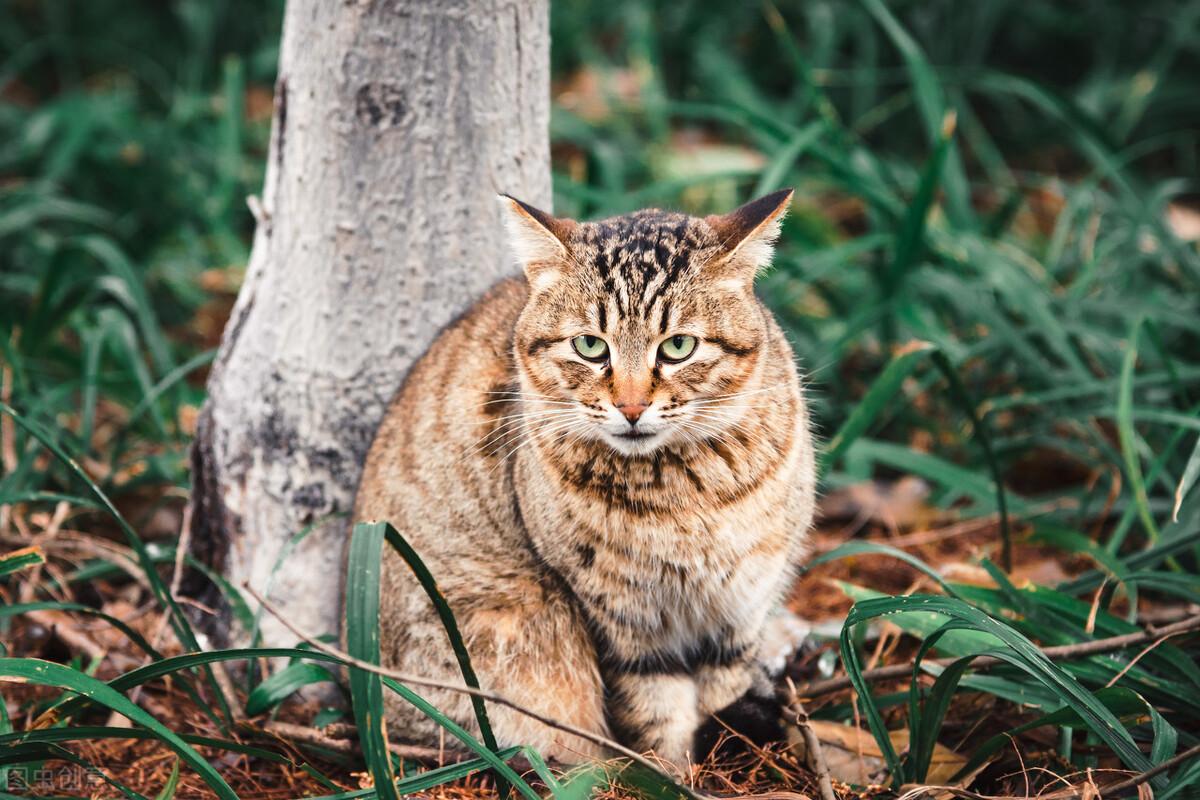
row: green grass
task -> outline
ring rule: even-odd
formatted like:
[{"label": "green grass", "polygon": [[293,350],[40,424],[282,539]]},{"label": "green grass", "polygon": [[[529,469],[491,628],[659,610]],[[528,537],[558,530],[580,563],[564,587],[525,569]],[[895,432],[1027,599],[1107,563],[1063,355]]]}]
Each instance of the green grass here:
[{"label": "green grass", "polygon": [[[954,703],[990,696],[1006,710],[1018,738],[1059,725],[1058,763],[1084,770],[1107,752],[1135,771],[1197,744],[1196,642],[1169,640],[1129,666],[1136,651],[1047,664],[1036,649],[1136,631],[1128,599],[1200,602],[1200,254],[1167,224],[1171,204],[1196,205],[1200,122],[1200,1],[1018,3],[1010,0],[732,4],[564,1],[553,5],[554,78],[566,88],[552,114],[557,211],[587,218],[662,203],[704,214],[787,184],[798,188],[774,268],[759,285],[803,359],[823,440],[826,487],[914,473],[932,484],[931,503],[964,518],[1000,513],[1005,533],[1092,560],[1096,569],[1059,586],[1012,586],[1002,568],[985,561],[997,589],[946,583],[944,597],[888,598],[861,586],[838,655],[853,678],[866,656],[854,626],[882,614],[939,655],[960,659],[927,687],[885,696],[860,681],[861,703],[821,710],[847,721],[862,717],[877,736],[897,782],[924,778],[933,743],[953,728]],[[44,511],[68,501],[74,525],[125,541],[131,565],[97,558],[64,578],[82,589],[89,578],[132,570],[145,576],[190,654],[168,659],[142,639],[149,665],[101,683],[85,667],[7,656],[0,669],[62,688],[58,727],[18,732],[0,715],[1,768],[70,756],[72,742],[108,737],[157,737],[219,795],[228,788],[193,755],[201,744],[292,764],[279,749],[160,729],[152,718],[127,731],[95,726],[98,704],[136,714],[126,695],[145,682],[172,675],[226,731],[232,703],[266,714],[298,688],[330,679],[334,665],[312,651],[271,651],[293,665],[229,698],[210,678],[211,662],[264,657],[258,649],[201,656],[189,621],[165,589],[174,541],[139,533],[187,488],[188,419],[203,401],[202,375],[212,356],[213,283],[234,282],[247,256],[252,220],[241,199],[261,184],[282,3],[180,2],[169,4],[7,1],[0,10],[0,353],[5,396],[22,421],[0,423],[5,455],[0,502]],[[398,779],[379,738],[364,737],[368,768],[383,788],[330,795],[348,797],[413,793],[510,760],[518,751],[496,753],[481,704],[477,760]],[[92,594],[73,604],[55,599],[46,572],[32,602],[5,608],[0,623],[37,609],[93,614]],[[361,675],[351,683],[358,717],[380,719],[382,691],[412,691]],[[1200,782],[1194,762],[1153,780],[1157,797],[1183,796]],[[0,546],[0,585],[12,586],[41,565]],[[365,657],[370,651],[370,580],[359,599]],[[586,775],[551,792],[583,796],[598,779]],[[911,749],[896,753],[883,732],[908,727]],[[971,667],[983,652],[1007,662],[984,672]],[[986,736],[975,742],[980,757],[1001,747]],[[880,554],[856,542],[838,555]]]}]

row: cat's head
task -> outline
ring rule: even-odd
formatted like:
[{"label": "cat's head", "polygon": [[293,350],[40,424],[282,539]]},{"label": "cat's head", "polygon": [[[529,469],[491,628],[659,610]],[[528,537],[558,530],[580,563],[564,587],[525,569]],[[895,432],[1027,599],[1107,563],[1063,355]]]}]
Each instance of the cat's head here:
[{"label": "cat's head", "polygon": [[768,331],[764,312],[752,293],[755,276],[768,265],[792,191],[784,189],[725,214],[700,218],[652,209],[590,223],[558,218],[503,195],[511,243],[529,281],[530,298],[516,326],[514,347],[532,435],[544,442],[584,439],[602,441],[624,455],[643,455],[674,442],[718,438],[754,407],[753,393],[759,392]]}]

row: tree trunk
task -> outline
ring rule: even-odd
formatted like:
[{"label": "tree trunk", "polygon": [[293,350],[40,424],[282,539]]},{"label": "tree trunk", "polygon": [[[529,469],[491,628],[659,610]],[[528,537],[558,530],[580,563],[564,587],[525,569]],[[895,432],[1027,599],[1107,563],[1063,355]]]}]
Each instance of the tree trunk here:
[{"label": "tree trunk", "polygon": [[[247,273],[213,369],[193,451],[192,548],[239,589],[245,580],[285,609],[290,619],[312,633],[335,633],[340,609],[343,542],[351,520],[329,516],[350,511],[365,455],[384,410],[409,368],[444,325],[515,265],[507,253],[496,193],[509,192],[544,208],[550,204],[548,6],[546,0],[288,0],[285,17],[269,160],[261,205],[251,200],[258,222]],[[292,643],[296,638],[264,614],[263,637],[267,644]],[[311,524],[313,529],[276,570],[283,546]],[[225,643],[244,639],[245,632],[222,624],[211,627]]]}]

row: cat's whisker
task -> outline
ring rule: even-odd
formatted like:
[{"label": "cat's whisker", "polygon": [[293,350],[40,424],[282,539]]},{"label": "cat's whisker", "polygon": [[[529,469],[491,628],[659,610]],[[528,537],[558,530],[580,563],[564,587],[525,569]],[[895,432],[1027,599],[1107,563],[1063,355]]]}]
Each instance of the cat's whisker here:
[{"label": "cat's whisker", "polygon": [[503,452],[496,456],[496,463],[489,472],[489,475],[493,473],[501,466],[507,463],[512,456],[523,446],[531,442],[534,438],[530,435],[525,435],[524,429],[517,434],[515,438],[504,443],[503,448],[505,448]]},{"label": "cat's whisker", "polygon": [[729,431],[739,431],[742,437],[749,441],[749,449],[767,448],[781,455],[780,450],[777,442],[762,427],[754,428],[747,427],[745,421],[735,421],[727,426]]},{"label": "cat's whisker", "polygon": [[687,442],[692,445],[700,445],[713,439],[714,435],[706,431],[690,426],[681,426],[681,429]]},{"label": "cat's whisker", "polygon": [[557,417],[575,413],[572,411],[561,410],[537,415],[520,414],[515,415],[500,424],[493,430],[487,432],[478,439],[476,445],[470,452],[477,452],[481,449],[494,445],[507,436],[519,433],[524,423],[528,422],[533,418],[539,419],[552,413]]},{"label": "cat's whisker", "polygon": [[[514,420],[534,420],[572,414],[585,413],[585,409],[578,404],[571,404],[570,408],[530,409],[525,409],[518,413],[508,414],[483,421],[483,423],[501,421],[506,422]],[[482,423],[469,423],[473,425]]]},{"label": "cat's whisker", "polygon": [[547,409],[535,411],[526,410],[518,413],[504,415],[486,420],[468,423],[467,424],[474,426],[488,424],[493,424],[515,420],[540,418],[551,416],[577,413],[581,413],[584,410],[577,405],[573,405],[571,408],[553,409]]},{"label": "cat's whisker", "polygon": [[719,418],[733,421],[737,416],[771,407],[771,404],[761,403],[740,403],[706,406],[685,406],[676,411],[663,414],[662,418],[666,420],[672,420],[691,416],[704,415],[710,418]]},{"label": "cat's whisker", "polygon": [[576,404],[574,400],[569,401],[554,398],[542,397],[509,397],[507,398],[493,399],[477,404],[477,407],[483,407],[496,404],[535,404],[537,403],[549,405],[572,405]]},{"label": "cat's whisker", "polygon": [[575,402],[572,400],[565,400],[560,396],[553,396],[539,393],[515,391],[484,391],[480,394],[489,395],[495,395],[496,397],[486,402],[515,402],[521,400],[526,400],[544,402]]},{"label": "cat's whisker", "polygon": [[[460,463],[492,447],[506,447],[510,442],[505,440],[509,434],[504,435],[490,442],[481,442],[473,446],[465,452],[459,461]],[[509,432],[514,435],[516,432]]]},{"label": "cat's whisker", "polygon": [[537,443],[549,435],[561,432],[566,433],[572,429],[583,427],[576,421],[550,423],[532,431],[528,431],[528,436],[522,438],[510,449],[499,457],[497,465],[493,467],[489,474],[513,457],[522,447]]},{"label": "cat's whisker", "polygon": [[763,409],[770,408],[770,404],[739,404],[728,406],[705,406],[687,409],[684,415],[702,415],[711,419],[720,419],[732,422],[740,418],[756,418]]},{"label": "cat's whisker", "polygon": [[717,427],[693,422],[688,424],[692,430],[702,433],[706,439],[717,439],[724,440],[727,436],[727,432]]},{"label": "cat's whisker", "polygon": [[723,433],[731,429],[743,429],[748,438],[757,443],[762,441],[757,431],[745,429],[744,425],[747,421],[743,412],[757,408],[752,404],[742,404],[738,406],[695,409],[669,417],[663,416],[678,425],[688,424],[701,425]]},{"label": "cat's whisker", "polygon": [[481,394],[514,395],[532,396],[543,397],[549,397],[551,396],[540,393],[523,391],[525,390],[482,390]]},{"label": "cat's whisker", "polygon": [[773,408],[774,404],[764,403],[738,403],[730,404],[698,406],[685,409],[684,416],[690,416],[709,420],[730,426],[739,426],[750,423],[762,418],[763,411]]},{"label": "cat's whisker", "polygon": [[571,404],[573,408],[565,409],[552,409],[542,412],[535,412],[523,411],[518,413],[510,414],[479,421],[467,423],[468,425],[475,426],[494,424],[498,422],[526,418],[543,414],[568,414],[577,413],[578,404]]},{"label": "cat's whisker", "polygon": [[775,391],[788,388],[788,384],[782,383],[766,387],[761,387],[756,389],[730,393],[722,395],[715,395],[695,401],[688,402],[700,402],[713,401],[738,397],[759,394],[771,391]]},{"label": "cat's whisker", "polygon": [[[747,392],[716,398],[702,398],[688,401],[682,404],[685,406],[693,406],[697,407],[715,405],[724,405],[742,398],[762,394],[758,392]],[[762,401],[769,400],[760,396],[757,400]]]},{"label": "cat's whisker", "polygon": [[718,416],[724,409],[698,411],[690,421],[719,427],[726,431],[740,430],[750,443],[756,446],[761,446],[765,444],[770,444],[770,438],[759,428],[746,428],[747,419],[743,418],[734,418],[726,412],[723,416]]},{"label": "cat's whisker", "polygon": [[718,403],[689,405],[684,407],[684,411],[704,412],[715,411],[720,411],[728,409],[737,411],[766,408],[773,404],[767,403],[723,403]]},{"label": "cat's whisker", "polygon": [[697,431],[703,433],[705,439],[723,435],[724,431],[716,426],[697,421],[695,418],[686,418],[676,423],[682,428],[686,430]]},{"label": "cat's whisker", "polygon": [[[524,423],[533,421],[528,417],[522,416],[507,421],[481,436],[479,441],[485,443],[490,439],[494,438],[502,434],[506,434],[521,427]],[[575,411],[570,411],[556,414],[551,418],[548,414],[544,417],[538,417],[538,419],[555,420],[574,416]]]},{"label": "cat's whisker", "polygon": [[824,372],[837,365],[839,361],[835,359],[830,359],[818,365],[802,371],[801,374],[802,380],[805,381]]},{"label": "cat's whisker", "polygon": [[560,422],[565,417],[574,417],[578,412],[574,410],[567,411],[557,410],[540,414],[524,415],[516,415],[515,419],[510,420],[487,434],[473,447],[466,453],[464,457],[470,456],[489,448],[498,446],[505,447],[510,443],[503,440],[511,436],[519,436],[524,429],[526,423],[536,423],[541,420]]},{"label": "cat's whisker", "polygon": [[727,420],[731,423],[739,419],[748,419],[747,413],[771,406],[764,404],[736,404],[736,405],[701,407],[693,410],[696,415],[702,415],[708,418]]}]

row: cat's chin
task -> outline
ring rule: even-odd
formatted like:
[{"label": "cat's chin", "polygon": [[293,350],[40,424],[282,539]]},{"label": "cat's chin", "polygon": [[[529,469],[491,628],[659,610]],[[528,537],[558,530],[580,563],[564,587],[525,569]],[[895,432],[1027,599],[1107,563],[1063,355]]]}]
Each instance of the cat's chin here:
[{"label": "cat's chin", "polygon": [[648,455],[664,445],[669,437],[666,430],[636,436],[616,435],[605,432],[602,439],[619,454],[631,457]]}]

